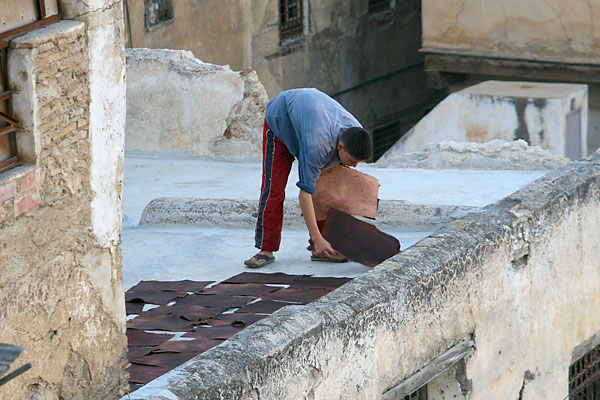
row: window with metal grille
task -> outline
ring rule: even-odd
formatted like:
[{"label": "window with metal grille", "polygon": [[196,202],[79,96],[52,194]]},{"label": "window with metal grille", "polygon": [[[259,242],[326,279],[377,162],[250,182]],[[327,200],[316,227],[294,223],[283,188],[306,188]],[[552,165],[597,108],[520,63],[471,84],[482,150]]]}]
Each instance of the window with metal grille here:
[{"label": "window with metal grille", "polygon": [[569,400],[600,400],[600,344],[578,359],[569,367]]},{"label": "window with metal grille", "polygon": [[427,400],[427,386],[425,385],[414,392],[404,397],[404,400]]},{"label": "window with metal grille", "polygon": [[9,87],[8,76],[8,54],[7,49],[11,40],[32,30],[57,21],[61,20],[60,7],[60,0],[39,0],[23,2],[10,2],[6,1],[7,7],[2,8],[2,18],[0,26],[0,173],[18,165],[18,157],[16,135],[18,127],[18,122],[12,114],[11,104],[13,92]]},{"label": "window with metal grille", "polygon": [[368,0],[368,13],[369,15],[376,14],[383,11],[390,9],[392,0]]},{"label": "window with metal grille", "polygon": [[403,134],[399,122],[393,122],[393,123],[377,128],[373,130],[373,161],[377,161]]},{"label": "window with metal grille", "polygon": [[304,13],[303,0],[280,0],[279,4],[280,6],[280,23],[279,27],[280,35],[280,42],[300,37],[304,34]]},{"label": "window with metal grille", "polygon": [[172,0],[145,0],[145,8],[146,26],[149,28],[153,27],[163,22],[169,21],[173,19],[173,5]]}]

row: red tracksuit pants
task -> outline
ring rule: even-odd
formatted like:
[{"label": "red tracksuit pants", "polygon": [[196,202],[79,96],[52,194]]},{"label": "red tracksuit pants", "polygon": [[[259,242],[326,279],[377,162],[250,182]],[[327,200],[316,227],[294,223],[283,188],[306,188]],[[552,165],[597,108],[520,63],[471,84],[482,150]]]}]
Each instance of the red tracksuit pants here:
[{"label": "red tracksuit pants", "polygon": [[[263,131],[263,168],[261,190],[255,236],[255,247],[265,251],[275,251],[279,250],[283,220],[283,205],[285,197],[285,189],[294,159],[283,142],[276,137],[265,120]],[[320,230],[324,221],[317,221]]]}]

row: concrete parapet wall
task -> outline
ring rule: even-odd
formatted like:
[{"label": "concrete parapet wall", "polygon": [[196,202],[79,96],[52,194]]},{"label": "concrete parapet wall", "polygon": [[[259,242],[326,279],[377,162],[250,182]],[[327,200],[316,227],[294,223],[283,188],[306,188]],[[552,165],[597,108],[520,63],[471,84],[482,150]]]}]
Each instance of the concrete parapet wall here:
[{"label": "concrete parapet wall", "polygon": [[[94,157],[93,134],[101,137],[112,152],[122,153],[123,147],[107,130],[92,131],[92,98],[90,45],[86,22],[65,20],[30,32],[11,41],[8,59],[9,83],[14,92],[13,109],[21,128],[17,135],[23,165],[0,175],[0,321],[0,342],[20,345],[26,349],[15,362],[13,368],[30,361],[32,368],[0,388],[0,398],[21,399],[92,398],[115,398],[127,389],[125,315],[121,268],[121,253],[116,240],[120,235],[120,222],[101,221],[117,237],[113,242],[98,234],[94,205],[101,208],[105,216],[112,213],[119,215],[119,202],[94,202],[101,194],[100,188],[94,186],[93,171],[99,160]],[[119,163],[100,164],[112,178],[111,195],[120,200]]]},{"label": "concrete parapet wall", "polygon": [[[487,81],[451,94],[441,102],[388,150],[383,159],[399,155],[423,150],[428,144],[448,141],[485,143],[497,139],[508,141],[522,139],[532,146],[537,146],[559,156],[567,156],[578,159],[586,155],[587,145],[588,99],[587,85],[493,81]],[[578,111],[577,117],[579,125],[579,145],[573,150],[578,156],[567,155],[568,137],[567,117],[570,113]]]},{"label": "concrete parapet wall", "polygon": [[596,260],[600,249],[600,152],[590,158],[550,173],[505,199],[450,223],[404,252],[311,304],[286,307],[247,328],[224,343],[198,356],[133,393],[132,399],[300,399],[379,398],[467,336],[475,342],[475,351],[466,358],[462,387],[470,400],[520,398],[524,400],[565,397],[568,393],[568,376],[575,349],[600,331],[600,271]]},{"label": "concrete parapet wall", "polygon": [[[183,198],[159,198],[150,202],[143,211],[140,224],[195,224],[232,225],[256,225],[258,202],[249,200],[213,199]],[[464,206],[428,205],[420,205],[400,200],[379,200],[377,221],[366,220],[371,223],[378,223],[397,226],[437,225],[449,222],[477,208]],[[284,205],[284,225],[288,226],[292,225],[305,226],[298,200],[285,200]]]},{"label": "concrete parapet wall", "polygon": [[127,104],[126,143],[129,148],[147,151],[162,151],[175,150],[201,155],[216,155],[232,157],[260,157],[262,149],[262,130],[267,99],[266,92],[252,69],[236,72],[225,66],[204,63],[196,58],[188,51],[137,49],[129,49],[127,53]]}]

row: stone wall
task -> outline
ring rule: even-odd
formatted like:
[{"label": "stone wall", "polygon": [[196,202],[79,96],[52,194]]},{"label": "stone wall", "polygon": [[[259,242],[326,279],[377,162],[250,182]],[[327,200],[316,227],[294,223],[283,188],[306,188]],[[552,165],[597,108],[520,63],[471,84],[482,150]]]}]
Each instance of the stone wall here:
[{"label": "stone wall", "polygon": [[167,50],[133,49],[127,51],[127,132],[126,143],[128,148],[149,151],[164,151],[173,150],[202,155],[218,155],[232,157],[260,157],[262,150],[262,131],[267,100],[266,92],[252,69],[247,69],[240,72],[232,71],[229,67],[205,63],[195,58],[191,52]]},{"label": "stone wall", "polygon": [[[96,94],[92,84],[92,61],[89,28],[84,22],[65,20],[31,32],[12,41],[8,59],[9,81],[15,92],[13,99],[14,114],[22,126],[17,136],[23,165],[0,175],[0,201],[3,216],[0,222],[0,316],[2,323],[0,342],[16,344],[27,348],[13,365],[17,367],[29,361],[33,368],[0,388],[0,397],[13,399],[38,398],[116,398],[127,389],[125,319],[119,241],[121,224],[109,228],[118,235],[108,242],[103,229],[97,227],[97,205],[108,215],[121,213],[115,204],[96,202],[102,191],[94,185],[93,172],[99,162],[93,151],[94,136],[99,136],[114,149],[110,154],[123,152],[118,140],[112,140],[107,129],[100,132],[92,127],[92,100]],[[119,164],[114,162],[104,173],[118,175]],[[114,196],[120,198],[120,183],[113,179]],[[103,66],[110,69],[112,63],[108,59]]]},{"label": "stone wall", "polygon": [[369,13],[367,0],[301,1],[304,8],[304,21],[303,34],[296,39],[280,41],[279,27],[280,21],[280,0],[223,0],[217,8],[210,2],[173,0],[174,19],[148,28],[144,21],[144,0],[129,0],[129,16],[133,47],[181,49],[189,50],[205,62],[231,65],[233,69],[240,70],[250,67],[255,69],[270,98],[275,97],[280,91],[300,87],[315,87],[335,97],[369,129],[399,120],[401,129],[412,126],[427,108],[434,103],[434,91],[426,89],[422,55],[418,51],[421,46],[421,2],[417,0],[392,1],[389,9],[376,13]]},{"label": "stone wall", "polygon": [[483,54],[499,54],[507,58],[514,58],[544,60],[558,60],[584,64],[600,62],[600,49],[597,44],[600,39],[600,33],[595,25],[600,14],[600,8],[598,2],[585,0],[574,0],[567,2],[560,0],[532,0],[525,2],[515,2],[508,0],[491,1],[477,0],[424,0],[423,5],[423,47],[430,49],[448,49]]},{"label": "stone wall", "polygon": [[600,244],[600,151],[591,157],[551,172],[503,200],[451,222],[404,252],[311,304],[286,307],[247,328],[224,343],[198,356],[133,393],[132,399],[211,399],[220,398],[259,399],[302,398],[335,399],[343,398],[366,399],[380,398],[408,378],[415,376],[449,349],[466,338],[474,342],[474,348],[458,366],[431,384],[432,392],[451,386],[470,400],[516,399],[531,400],[567,397],[569,366],[581,353],[581,344],[600,341],[600,272],[597,261]]},{"label": "stone wall", "polygon": [[[423,150],[427,144],[448,141],[484,143],[496,139],[508,141],[523,139],[530,145],[540,147],[560,156],[569,156],[577,160],[586,155],[587,147],[588,94],[586,85],[508,81],[486,81],[451,94],[441,102],[388,150],[380,160],[384,161],[394,156]],[[581,128],[576,132],[570,132],[567,126],[567,118],[571,112]],[[578,135],[580,145],[571,147],[570,135]],[[569,151],[577,153],[577,156],[572,156]]]}]

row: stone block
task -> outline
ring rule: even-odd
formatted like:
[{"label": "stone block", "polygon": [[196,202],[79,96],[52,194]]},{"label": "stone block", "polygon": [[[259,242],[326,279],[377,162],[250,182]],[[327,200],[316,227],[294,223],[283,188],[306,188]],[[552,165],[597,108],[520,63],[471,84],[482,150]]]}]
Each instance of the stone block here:
[{"label": "stone block", "polygon": [[36,172],[35,170],[28,173],[23,177],[19,180],[19,192],[24,192],[28,191],[32,189],[36,186],[37,180],[37,170]]},{"label": "stone block", "polygon": [[19,216],[28,211],[31,210],[39,205],[39,196],[36,189],[35,193],[29,194],[23,197],[19,200],[15,202],[15,216]]},{"label": "stone block", "polygon": [[0,186],[0,203],[2,203],[12,198],[16,195],[16,192],[17,186],[15,181],[12,181],[5,183]]}]

